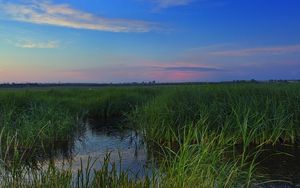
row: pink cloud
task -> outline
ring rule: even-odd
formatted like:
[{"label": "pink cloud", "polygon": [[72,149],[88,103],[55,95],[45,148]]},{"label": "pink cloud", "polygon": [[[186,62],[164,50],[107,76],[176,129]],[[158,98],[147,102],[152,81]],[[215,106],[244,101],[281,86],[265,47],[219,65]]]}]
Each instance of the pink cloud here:
[{"label": "pink cloud", "polygon": [[157,61],[153,67],[154,63],[150,64],[153,66],[143,65],[115,65],[82,69],[59,71],[66,78],[70,78],[83,81],[102,82],[135,82],[150,81],[154,80],[162,82],[192,81],[206,80],[209,77],[215,73],[215,68],[210,67],[206,66],[202,66],[193,64],[187,64],[187,65],[180,63],[175,63],[174,62],[175,66],[171,65],[167,65],[159,66]]},{"label": "pink cloud", "polygon": [[83,81],[88,80],[88,77],[87,77],[79,71],[76,72],[72,71],[60,71],[50,70],[45,68],[41,68],[25,67],[22,66],[18,67],[11,67],[3,69],[0,75],[0,82],[52,82],[67,81],[65,82]]},{"label": "pink cloud", "polygon": [[199,81],[202,79],[207,79],[207,75],[208,76],[210,75],[208,73],[190,72],[186,72],[175,71],[171,72],[153,72],[149,74],[153,80],[160,80],[170,82],[187,81]]}]

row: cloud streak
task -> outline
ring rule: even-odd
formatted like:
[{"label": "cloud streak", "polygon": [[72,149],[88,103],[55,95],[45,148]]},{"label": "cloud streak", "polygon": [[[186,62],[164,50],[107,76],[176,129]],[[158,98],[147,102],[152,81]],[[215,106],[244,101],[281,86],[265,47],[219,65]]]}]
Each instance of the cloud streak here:
[{"label": "cloud streak", "polygon": [[185,66],[181,66],[179,67],[167,67],[163,68],[163,70],[168,71],[173,71],[188,72],[209,72],[220,71],[221,69],[210,67],[199,67],[197,66],[193,67]]},{"label": "cloud streak", "polygon": [[50,25],[73,28],[78,29],[83,29],[103,31],[114,32],[147,32],[160,29],[159,28],[158,24],[155,23],[137,20],[124,19],[108,18],[94,15],[90,13],[81,11],[73,8],[66,4],[54,4],[49,1],[37,1],[33,0],[26,3],[22,2],[14,3],[10,3],[6,1],[0,1],[0,15],[12,20],[37,24],[43,24]]},{"label": "cloud streak", "polygon": [[57,41],[40,42],[28,41],[23,41],[21,42],[15,43],[15,45],[16,47],[32,49],[52,49],[59,48],[59,42]]},{"label": "cloud streak", "polygon": [[266,47],[251,48],[243,49],[232,50],[218,51],[210,52],[211,55],[223,56],[234,57],[254,56],[257,55],[279,55],[293,53],[300,53],[300,45],[286,45],[288,46],[284,46]]},{"label": "cloud streak", "polygon": [[166,8],[178,6],[182,6],[187,5],[196,0],[153,0],[154,3],[156,3],[158,8]]},{"label": "cloud streak", "polygon": [[189,81],[194,81],[205,80],[213,75],[218,71],[224,71],[221,69],[204,65],[192,65],[187,63],[181,62],[175,62],[168,64],[161,65],[162,62],[156,62],[155,66],[146,64],[142,65],[134,65],[126,64],[124,65],[118,64],[102,66],[98,66],[86,68],[72,69],[66,69],[60,73],[76,78],[80,78],[84,80],[88,80],[89,79],[93,81],[101,80],[103,82],[120,82],[120,77],[123,82],[135,82],[150,81],[155,80],[161,82],[166,82]]}]

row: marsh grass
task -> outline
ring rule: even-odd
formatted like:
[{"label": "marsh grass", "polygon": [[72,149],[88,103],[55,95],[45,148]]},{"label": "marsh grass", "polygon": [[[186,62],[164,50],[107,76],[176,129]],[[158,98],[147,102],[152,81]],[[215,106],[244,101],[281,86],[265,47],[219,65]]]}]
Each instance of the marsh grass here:
[{"label": "marsh grass", "polygon": [[299,119],[300,89],[298,85],[265,85],[239,85],[197,86],[171,88],[149,103],[133,112],[131,118],[143,132],[148,142],[155,142],[162,147],[167,148],[167,154],[163,152],[167,158],[165,168],[169,180],[180,187],[190,187],[194,185],[201,187],[249,187],[260,181],[264,181],[264,176],[255,172],[260,163],[258,159],[264,151],[264,146],[269,145],[296,144],[299,140]]},{"label": "marsh grass", "polygon": [[[32,91],[0,91],[1,162],[3,174],[8,171],[9,176],[4,176],[3,182],[5,186],[44,187],[69,187],[196,187],[251,187],[261,182],[280,181],[268,179],[266,175],[258,173],[257,169],[260,164],[260,157],[264,152],[266,146],[290,145],[299,144],[300,106],[300,84],[215,84],[217,85],[157,87],[110,88],[93,90],[77,89]],[[115,117],[121,117],[126,118],[129,125],[141,133],[150,150],[154,150],[158,173],[153,176],[147,176],[143,179],[131,179],[129,171],[117,169],[118,165],[110,163],[108,157],[101,170],[93,171],[94,160],[79,170],[74,181],[74,174],[69,170],[63,170],[51,165],[46,171],[27,169],[23,164],[26,149],[41,146],[45,148],[63,138],[72,142],[76,139],[75,130],[86,117],[101,120],[106,120]],[[29,181],[24,181],[24,177],[29,174],[37,174]]]},{"label": "marsh grass", "polygon": [[141,105],[155,96],[157,92],[155,88],[108,88],[106,89],[90,90],[86,89],[36,90],[8,90],[0,91],[0,128],[5,130],[3,134],[17,134],[20,143],[19,145],[26,148],[34,143],[38,145],[43,145],[49,148],[54,142],[61,141],[73,140],[76,135],[74,135],[75,131],[85,119],[90,118],[97,119],[100,121],[115,117],[121,117],[136,106]]}]

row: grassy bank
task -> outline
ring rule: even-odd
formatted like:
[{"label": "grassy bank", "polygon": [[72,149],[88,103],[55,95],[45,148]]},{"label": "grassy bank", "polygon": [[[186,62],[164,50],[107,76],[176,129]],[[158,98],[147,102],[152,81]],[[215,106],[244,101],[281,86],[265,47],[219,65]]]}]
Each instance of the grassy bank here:
[{"label": "grassy bank", "polygon": [[[138,186],[143,187],[249,187],[270,180],[266,174],[258,170],[260,157],[267,146],[288,145],[294,145],[299,143],[300,123],[300,84],[217,84],[213,85],[189,86],[136,87],[120,88],[86,89],[17,90],[0,90],[0,103],[1,153],[3,166],[18,176],[25,172],[20,162],[24,153],[21,148],[38,148],[62,139],[75,140],[76,129],[85,118],[90,118],[102,120],[118,117],[126,117],[132,127],[142,133],[148,146],[156,155],[156,159],[159,165],[158,173],[153,179],[149,178],[144,181],[130,179],[127,173],[117,175],[104,167],[90,180],[91,184],[79,184],[80,180],[75,183],[77,187],[94,186],[108,184],[108,187],[134,187]],[[74,178],[70,171],[62,171],[52,168],[50,170],[43,172],[44,176],[33,177],[33,182],[23,182],[29,186],[41,186],[63,181],[65,185],[71,186]],[[5,182],[9,185],[22,182],[9,178]],[[6,160],[5,156],[12,156],[8,153],[13,153],[13,160]],[[110,186],[108,182],[116,183]]]}]

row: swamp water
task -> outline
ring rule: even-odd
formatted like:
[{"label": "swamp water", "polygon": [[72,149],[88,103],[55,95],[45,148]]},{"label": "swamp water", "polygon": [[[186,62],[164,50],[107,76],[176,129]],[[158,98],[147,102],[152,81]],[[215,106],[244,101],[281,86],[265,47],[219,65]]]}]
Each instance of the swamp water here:
[{"label": "swamp water", "polygon": [[45,150],[40,156],[36,156],[37,164],[43,168],[47,168],[50,161],[59,168],[70,168],[75,176],[79,169],[85,170],[89,163],[94,163],[91,169],[91,173],[95,170],[101,169],[105,158],[109,157],[110,163],[115,163],[118,171],[123,170],[128,172],[129,177],[141,179],[146,176],[151,176],[152,172],[150,167],[152,164],[151,159],[152,159],[142,138],[136,131],[128,129],[121,129],[115,124],[120,125],[115,121],[110,121],[100,123],[88,122],[84,124],[74,140],[66,142],[63,141],[55,143],[55,148]]},{"label": "swamp water", "polygon": [[[142,179],[146,176],[151,176],[152,172],[151,167],[155,166],[153,162],[154,161],[153,152],[149,151],[141,136],[136,131],[128,129],[120,129],[117,121],[97,122],[90,121],[83,124],[74,139],[66,142],[62,141],[55,143],[55,147],[51,149],[46,149],[38,155],[34,156],[36,163],[44,168],[48,166],[49,161],[53,162],[58,168],[69,168],[69,164],[71,164],[71,169],[74,175],[81,169],[81,166],[86,167],[89,162],[95,162],[92,168],[92,174],[94,170],[101,169],[103,162],[109,153],[110,162],[115,162],[117,166],[117,170],[123,170],[128,171],[129,176],[133,178]],[[300,147],[282,145],[280,146],[267,146],[259,157],[258,172],[269,178],[277,181],[254,185],[255,187],[262,188],[267,188],[271,187],[278,188],[285,187],[283,188],[300,187]]]},{"label": "swamp water", "polygon": [[300,187],[300,146],[291,145],[287,145],[281,144],[283,145],[271,146],[267,146],[263,148],[263,153],[257,158],[260,162],[257,167],[260,174],[261,173],[269,179],[278,180],[278,182],[272,182],[268,183],[263,186],[257,186],[259,187],[266,188],[264,187],[285,188]]}]

